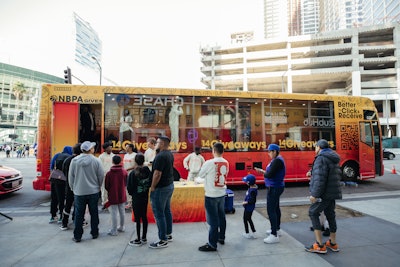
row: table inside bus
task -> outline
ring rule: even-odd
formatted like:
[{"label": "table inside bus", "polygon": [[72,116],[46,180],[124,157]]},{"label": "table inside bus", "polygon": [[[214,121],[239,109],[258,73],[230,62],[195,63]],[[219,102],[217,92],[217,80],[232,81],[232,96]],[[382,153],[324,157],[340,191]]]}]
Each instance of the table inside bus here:
[{"label": "table inside bus", "polygon": [[[171,201],[171,209],[173,218],[173,222],[202,222],[206,221],[206,218],[204,204],[205,193],[203,184],[197,184],[191,181],[186,181],[184,182],[174,182],[174,190]],[[153,212],[152,212],[150,200],[149,199],[148,211],[147,216],[150,224],[155,222]],[[132,221],[134,221],[134,215],[132,211]]]}]

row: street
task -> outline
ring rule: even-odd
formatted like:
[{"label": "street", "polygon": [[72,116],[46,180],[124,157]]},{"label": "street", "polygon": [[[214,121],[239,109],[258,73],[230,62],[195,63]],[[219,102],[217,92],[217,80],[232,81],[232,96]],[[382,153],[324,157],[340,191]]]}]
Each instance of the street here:
[{"label": "street", "polygon": [[[44,191],[37,191],[32,188],[32,182],[36,174],[36,159],[32,156],[28,158],[6,158],[4,152],[0,152],[0,164],[15,168],[21,171],[24,177],[23,188],[16,192],[4,196],[0,196],[0,210],[9,209],[25,209],[28,207],[36,208],[42,206],[48,206],[50,201],[50,192]],[[400,156],[398,155],[394,160],[384,160],[385,171],[384,175],[373,179],[359,182],[357,187],[351,186],[347,186],[343,187],[343,194],[350,196],[355,193],[369,193],[373,194],[381,192],[387,192],[400,190]],[[308,183],[286,183],[286,187],[281,199],[283,204],[284,202],[294,198],[304,198],[305,200],[308,195]],[[235,202],[239,202],[243,200],[245,195],[246,190],[245,186],[230,187],[234,192],[234,198]],[[260,187],[260,196],[258,200],[261,204],[264,200],[264,189],[262,185]],[[392,174],[393,165],[397,174]]]}]

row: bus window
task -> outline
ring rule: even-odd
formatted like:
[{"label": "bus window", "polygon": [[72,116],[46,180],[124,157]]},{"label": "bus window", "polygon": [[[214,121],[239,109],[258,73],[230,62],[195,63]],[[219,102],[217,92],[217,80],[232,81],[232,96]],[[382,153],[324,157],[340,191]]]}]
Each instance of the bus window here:
[{"label": "bus window", "polygon": [[365,143],[366,144],[371,147],[373,146],[372,129],[371,131],[370,123],[368,123],[360,122],[360,138],[361,142]]}]

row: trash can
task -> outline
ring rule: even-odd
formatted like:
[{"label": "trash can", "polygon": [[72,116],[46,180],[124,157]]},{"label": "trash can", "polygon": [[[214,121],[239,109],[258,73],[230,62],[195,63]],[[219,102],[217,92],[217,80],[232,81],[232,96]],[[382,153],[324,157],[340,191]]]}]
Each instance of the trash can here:
[{"label": "trash can", "polygon": [[228,189],[226,189],[225,200],[225,213],[235,213],[235,209],[233,205],[234,201],[234,194],[232,190]]}]

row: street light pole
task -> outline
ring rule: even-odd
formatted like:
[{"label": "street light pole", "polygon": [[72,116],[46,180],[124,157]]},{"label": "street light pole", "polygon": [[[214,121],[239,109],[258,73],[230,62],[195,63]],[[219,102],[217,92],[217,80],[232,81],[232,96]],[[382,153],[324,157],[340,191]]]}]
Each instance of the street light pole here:
[{"label": "street light pole", "polygon": [[102,68],[99,62],[95,56],[92,56],[92,59],[95,60],[99,68],[100,76],[100,84],[101,86],[102,78]]}]

